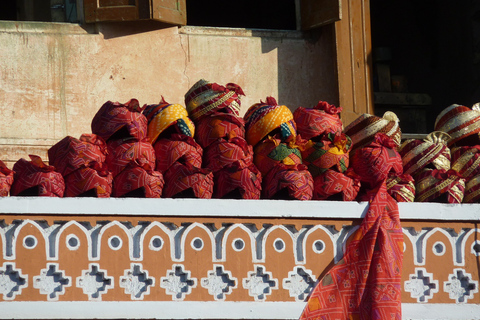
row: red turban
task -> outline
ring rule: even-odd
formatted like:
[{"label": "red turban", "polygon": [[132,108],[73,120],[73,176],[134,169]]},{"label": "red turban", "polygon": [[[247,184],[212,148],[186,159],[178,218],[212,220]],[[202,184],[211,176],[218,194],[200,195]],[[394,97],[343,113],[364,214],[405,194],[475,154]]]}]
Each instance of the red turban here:
[{"label": "red turban", "polygon": [[164,198],[185,198],[189,197],[210,199],[212,197],[213,189],[213,174],[210,170],[196,167],[189,164],[183,164],[179,162],[175,162],[164,174],[165,184],[163,195]]},{"label": "red turban", "polygon": [[175,162],[179,162],[192,165],[194,167],[202,167],[202,161],[203,151],[200,146],[193,138],[183,134],[173,134],[168,138],[159,138],[154,145],[154,148],[156,160],[156,170],[165,173]]},{"label": "red turban", "polygon": [[240,166],[245,167],[251,166],[253,163],[253,148],[248,144],[244,138],[239,137],[235,137],[227,141],[222,138],[213,143],[204,150],[204,167],[209,169],[215,172],[235,162],[242,162]]},{"label": "red turban", "polygon": [[64,177],[65,183],[65,192],[64,197],[79,197],[86,196],[102,198],[107,198],[111,196],[112,190],[112,184],[113,178],[111,173],[107,170],[106,171],[106,164],[104,170],[90,167],[83,167],[78,169]]},{"label": "red turban", "polygon": [[153,198],[161,198],[164,182],[163,175],[157,171],[148,170],[148,171],[141,167],[130,165],[126,168],[114,178],[113,187],[113,197],[130,197]]},{"label": "red turban", "polygon": [[360,181],[357,179],[336,171],[329,169],[328,170],[314,178],[313,200],[329,200],[348,201],[352,201],[356,198],[361,186]]},{"label": "red turban", "polygon": [[263,178],[262,191],[263,198],[268,199],[300,200],[311,200],[313,193],[313,178],[305,165],[292,165],[290,166],[279,164],[271,169],[267,175]]},{"label": "red turban", "polygon": [[48,151],[49,164],[54,166],[57,172],[61,173],[64,177],[76,170],[83,167],[91,167],[97,164],[102,165],[106,159],[107,146],[104,140],[95,134],[84,134],[78,139],[68,136],[63,139],[51,147]]},{"label": "red turban", "polygon": [[270,170],[279,164],[292,165],[302,164],[302,159],[301,152],[295,144],[280,142],[282,140],[276,137],[269,137],[258,144],[254,150],[254,162],[257,168],[259,169],[263,176],[267,175]]},{"label": "red turban", "polygon": [[4,162],[0,160],[0,197],[3,197],[8,196],[12,184],[14,180],[14,172],[8,168],[7,167]]},{"label": "red turban", "polygon": [[196,128],[195,139],[204,149],[220,138],[230,139],[234,137],[238,137],[245,138],[244,120],[236,115],[227,113],[215,112],[196,121]]},{"label": "red turban", "polygon": [[331,132],[336,133],[342,132],[343,126],[341,119],[339,118],[339,114],[342,110],[342,108],[331,105],[321,100],[314,108],[308,109],[301,107],[297,108],[293,114],[294,120],[297,126],[297,131],[304,139],[308,140]]},{"label": "red turban", "polygon": [[240,162],[237,161],[229,165],[214,173],[214,189],[213,198],[254,199],[260,199],[262,178],[261,174],[252,162],[251,166],[247,166]]},{"label": "red turban", "polygon": [[93,133],[101,137],[105,140],[114,139],[119,139],[128,137],[132,137],[140,140],[147,137],[147,118],[142,113],[142,107],[140,107],[138,100],[132,99],[124,104],[117,102],[107,101],[98,111],[94,117],[91,124],[92,133]]},{"label": "red turban", "polygon": [[155,167],[155,152],[151,144],[147,138],[139,141],[137,139],[127,138],[128,139],[112,140],[107,143],[108,149],[108,153],[106,161],[109,169],[112,173],[114,178],[126,167],[130,164],[134,164],[147,170],[153,170]]},{"label": "red turban", "polygon": [[22,158],[15,163],[13,167],[14,175],[14,181],[10,193],[13,196],[38,196],[63,197],[65,189],[64,179],[60,173],[55,171],[54,167],[45,164],[39,156],[33,155],[29,155],[31,161],[28,161]]}]

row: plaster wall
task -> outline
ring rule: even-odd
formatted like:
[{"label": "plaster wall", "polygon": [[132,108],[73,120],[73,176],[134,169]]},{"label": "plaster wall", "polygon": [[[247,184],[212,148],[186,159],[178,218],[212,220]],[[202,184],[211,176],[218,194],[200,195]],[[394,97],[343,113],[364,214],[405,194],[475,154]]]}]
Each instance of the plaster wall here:
[{"label": "plaster wall", "polygon": [[86,27],[72,24],[0,21],[0,158],[10,167],[21,157],[27,158],[29,154],[36,154],[48,161],[46,153],[49,147],[68,135],[78,138],[83,133],[89,133],[91,120],[102,104],[109,100],[123,102],[135,97],[142,104],[158,103],[163,95],[167,102],[184,104],[184,95],[195,82],[202,78],[221,84],[232,82],[241,86],[246,94],[242,101],[242,115],[252,104],[271,96],[293,110],[299,106],[310,107],[322,99],[334,103],[338,99],[334,60],[334,43],[331,30],[328,26],[313,36],[294,31],[264,31],[256,30],[183,27],[167,27],[149,22],[100,24]]}]

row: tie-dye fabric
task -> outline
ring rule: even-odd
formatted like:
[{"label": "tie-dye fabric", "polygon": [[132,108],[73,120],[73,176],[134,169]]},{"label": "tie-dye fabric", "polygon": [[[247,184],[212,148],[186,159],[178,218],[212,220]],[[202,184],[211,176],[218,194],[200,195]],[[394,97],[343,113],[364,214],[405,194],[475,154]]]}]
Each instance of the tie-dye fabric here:
[{"label": "tie-dye fabric", "polygon": [[306,166],[301,164],[288,166],[283,164],[279,164],[272,168],[266,176],[263,177],[262,190],[262,197],[265,199],[301,200],[311,200],[313,195],[313,179]]},{"label": "tie-dye fabric", "polygon": [[114,178],[126,167],[131,164],[141,167],[148,171],[155,169],[155,151],[148,139],[146,138],[140,141],[132,138],[128,138],[126,139],[122,139],[110,141],[107,142],[108,152],[106,160],[109,171],[111,171]]},{"label": "tie-dye fabric", "polygon": [[107,198],[111,196],[112,192],[113,175],[107,170],[106,165],[104,169],[100,168],[82,167],[64,177],[65,183],[65,190],[64,197],[90,197]]},{"label": "tie-dye fabric", "polygon": [[210,170],[202,168],[194,167],[188,164],[183,164],[179,162],[175,162],[164,174],[165,184],[163,192],[163,197],[166,198],[189,197],[209,199],[212,197],[213,191],[213,174]]},{"label": "tie-dye fabric", "polygon": [[156,161],[155,170],[164,173],[176,162],[180,162],[184,164],[188,164],[194,167],[202,167],[203,148],[191,137],[183,134],[173,134],[168,138],[162,138],[157,140],[154,146]]},{"label": "tie-dye fabric", "polygon": [[130,165],[126,168],[114,178],[113,185],[113,197],[128,197],[151,198],[159,198],[161,197],[164,185],[164,179],[162,174],[158,171],[146,170],[142,167]]}]

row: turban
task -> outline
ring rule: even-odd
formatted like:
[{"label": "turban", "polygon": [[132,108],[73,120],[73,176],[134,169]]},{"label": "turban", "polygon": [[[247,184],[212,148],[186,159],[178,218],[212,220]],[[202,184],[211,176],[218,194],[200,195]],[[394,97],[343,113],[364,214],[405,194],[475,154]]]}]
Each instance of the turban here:
[{"label": "turban", "polygon": [[106,161],[108,168],[112,173],[114,178],[126,167],[130,164],[134,164],[147,170],[153,170],[155,167],[155,151],[150,142],[146,138],[140,141],[132,138],[128,138],[126,139],[114,140],[107,142],[108,150]]},{"label": "turban", "polygon": [[276,100],[272,97],[267,97],[265,102],[261,102],[253,105],[249,108],[244,116],[245,123],[246,137],[247,142],[253,146],[254,146],[275,130],[279,130],[280,132],[282,141],[290,140],[296,137],[296,127],[292,112],[286,106],[277,104]]},{"label": "turban", "polygon": [[467,181],[465,186],[465,190],[464,194],[463,203],[479,203],[480,201],[480,175],[477,175]]},{"label": "turban", "polygon": [[414,180],[412,176],[408,174],[404,174],[398,175],[394,174],[390,174],[386,182],[387,188],[387,192],[398,202],[414,202],[415,198],[415,185]]},{"label": "turban", "polygon": [[8,196],[12,184],[14,179],[14,172],[7,167],[4,162],[0,160],[0,197],[3,197]]},{"label": "turban", "polygon": [[307,140],[323,135],[324,133],[335,132],[342,132],[343,126],[341,119],[339,118],[339,114],[342,110],[341,106],[338,108],[323,101],[320,101],[315,107],[308,109],[300,107],[295,110],[293,114],[294,120],[297,126],[297,133]]},{"label": "turban", "polygon": [[124,104],[108,101],[103,104],[94,117],[91,124],[92,133],[96,134],[105,140],[114,139],[119,139],[128,137],[132,137],[140,140],[147,136],[147,118],[142,114],[142,110],[137,99],[132,99]]},{"label": "turban", "polygon": [[95,134],[84,134],[78,139],[68,136],[63,139],[51,147],[48,151],[49,164],[54,166],[57,172],[61,173],[64,177],[76,170],[83,167],[93,167],[96,163],[100,165],[106,161],[107,146],[104,140]]},{"label": "turban", "polygon": [[401,143],[401,130],[399,124],[399,120],[395,113],[388,111],[380,118],[380,117],[368,114],[363,114],[351,123],[344,129],[344,133],[348,135],[351,139],[353,144],[351,152],[368,144],[373,141],[376,134],[378,133],[382,133],[393,139],[397,148]]},{"label": "turban", "polygon": [[447,142],[450,137],[444,132],[437,131],[429,134],[424,140],[412,139],[405,141],[398,150],[402,158],[402,162],[404,167],[404,173],[409,174],[415,177],[420,172],[425,168],[438,169],[443,169],[447,170],[450,169],[451,159],[450,149],[447,146]]},{"label": "turban", "polygon": [[296,165],[288,166],[281,164],[279,164],[271,169],[263,179],[262,188],[262,192],[263,198],[268,199],[299,200],[311,200],[313,195],[313,178],[305,165]]},{"label": "turban", "polygon": [[59,197],[63,197],[65,189],[64,179],[60,173],[55,171],[54,167],[45,164],[39,156],[33,155],[29,155],[31,161],[28,161],[22,158],[15,163],[13,167],[14,175],[14,181],[10,193],[13,196],[38,196]]},{"label": "turban", "polygon": [[102,168],[82,167],[64,177],[65,183],[65,190],[64,197],[84,197],[86,196],[102,198],[107,198],[111,196],[112,190],[112,183],[113,179],[112,175],[109,171]]},{"label": "turban", "polygon": [[216,198],[251,199],[260,199],[261,193],[262,176],[253,163],[249,166],[247,166],[241,162],[237,161],[229,165],[214,173],[214,186],[213,197]]},{"label": "turban", "polygon": [[460,147],[456,147],[451,150],[452,159],[452,163],[451,168],[456,171],[464,178],[468,181],[470,179],[480,174],[480,147],[479,145],[471,147],[466,146]]},{"label": "turban", "polygon": [[358,174],[362,183],[367,183],[372,190],[380,183],[386,180],[391,171],[397,174],[402,174],[403,172],[402,160],[395,148],[397,144],[385,134],[380,133],[376,134],[373,142],[366,146],[357,150],[350,159],[350,165],[356,174]]},{"label": "turban", "polygon": [[164,179],[162,174],[158,171],[146,170],[141,167],[130,165],[115,177],[113,183],[113,197],[129,197],[152,198],[159,198],[161,197],[164,184]]},{"label": "turban", "polygon": [[303,163],[308,166],[309,170],[312,174],[315,177],[329,169],[333,168],[339,172],[345,172],[349,165],[349,153],[352,143],[349,137],[342,133],[329,133],[317,142],[310,140],[301,148]]},{"label": "turban", "polygon": [[452,137],[448,142],[448,146],[450,147],[454,145],[458,146],[475,145],[480,144],[480,140],[478,136],[480,129],[480,107],[478,104],[470,108],[461,105],[453,104],[446,108],[437,116],[434,127],[438,131],[442,131],[447,133]]},{"label": "turban", "polygon": [[224,167],[236,162],[240,162],[242,167],[247,167],[253,165],[253,150],[252,146],[248,145],[245,139],[240,137],[235,137],[229,140],[226,140],[222,138],[213,143],[204,150],[204,167],[216,172]]},{"label": "turban", "polygon": [[213,174],[210,170],[202,168],[194,167],[188,164],[183,164],[179,162],[175,162],[164,174],[165,184],[163,195],[164,198],[185,198],[189,197],[194,198],[200,198],[209,199],[212,197],[213,189]]},{"label": "turban", "polygon": [[360,189],[360,181],[343,173],[328,169],[325,172],[313,178],[314,185],[313,194],[313,200],[328,200],[351,201],[355,200]]},{"label": "turban", "polygon": [[195,83],[192,87],[185,95],[185,101],[187,110],[190,117],[194,122],[203,117],[215,111],[219,111],[221,110],[226,113],[231,113],[238,116],[240,111],[241,104],[240,99],[240,95],[244,95],[241,87],[233,83],[229,83],[225,86],[222,86],[216,83],[211,83],[203,79],[202,79]]},{"label": "turban", "polygon": [[268,138],[260,142],[254,149],[254,162],[257,167],[264,176],[274,167],[279,164],[290,165],[302,164],[302,159],[301,152],[297,146],[290,143],[284,143],[278,138],[269,136]]},{"label": "turban", "polygon": [[195,139],[202,148],[206,148],[220,138],[230,139],[234,137],[238,137],[245,138],[245,131],[244,126],[245,124],[243,118],[237,116],[233,114],[215,112],[200,119],[196,123],[197,130],[195,135]]},{"label": "turban", "polygon": [[169,169],[175,162],[180,162],[184,164],[189,164],[194,167],[202,167],[202,162],[203,150],[192,137],[181,134],[173,134],[168,138],[159,138],[154,145],[156,161],[155,169],[163,173]]},{"label": "turban", "polygon": [[429,202],[452,203],[461,203],[463,199],[465,190],[465,181],[455,170],[433,169],[424,169],[418,176],[416,179],[416,202]]},{"label": "turban", "polygon": [[144,105],[143,115],[147,118],[148,126],[147,135],[153,145],[161,133],[172,126],[175,128],[174,132],[181,133],[187,136],[193,137],[195,132],[195,126],[188,116],[186,108],[178,104],[168,104],[162,97],[162,101],[158,104],[148,105]]}]

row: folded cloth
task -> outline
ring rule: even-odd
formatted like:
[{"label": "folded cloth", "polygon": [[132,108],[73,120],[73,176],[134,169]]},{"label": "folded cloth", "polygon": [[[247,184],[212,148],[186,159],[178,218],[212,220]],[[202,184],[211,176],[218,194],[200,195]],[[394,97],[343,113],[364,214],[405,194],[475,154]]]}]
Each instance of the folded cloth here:
[{"label": "folded cloth", "polygon": [[196,123],[196,129],[195,139],[202,148],[206,148],[220,138],[230,139],[234,137],[238,137],[245,138],[245,131],[244,124],[245,126],[244,119],[233,114],[214,112],[207,116],[200,118]]},{"label": "folded cloth", "polygon": [[203,150],[199,144],[191,137],[183,134],[173,134],[168,138],[159,138],[154,145],[156,161],[155,170],[164,173],[170,168],[173,163],[178,162],[185,164],[189,164],[195,167],[202,167],[202,162]]},{"label": "folded cloth", "polygon": [[320,101],[314,108],[308,108],[299,107],[294,111],[293,115],[297,128],[297,133],[307,140],[332,132],[335,133],[341,133],[343,129],[343,124],[338,114],[342,111],[342,107],[337,107],[324,101]]},{"label": "folded cloth", "polygon": [[4,162],[0,160],[0,197],[4,197],[8,196],[9,193],[14,180],[14,174],[13,170],[9,169]]},{"label": "folded cloth", "polygon": [[421,172],[420,172],[415,180],[416,184],[416,202],[428,202],[451,203],[462,203],[465,191],[465,179],[461,177],[459,173],[454,170],[434,169],[425,169]]},{"label": "folded cloth", "polygon": [[191,119],[195,122],[202,117],[216,111],[226,113],[230,113],[238,116],[240,111],[241,104],[240,100],[240,96],[245,95],[240,86],[233,83],[229,83],[224,86],[201,79],[191,87],[185,95],[185,102],[188,113]]},{"label": "folded cloth", "polygon": [[113,176],[107,169],[105,164],[103,168],[99,167],[82,167],[70,173],[64,177],[65,183],[65,190],[64,197],[90,197],[107,198],[111,196],[112,188]]},{"label": "folded cloth", "polygon": [[147,118],[148,126],[147,135],[153,146],[159,136],[168,128],[174,127],[173,133],[180,133],[193,138],[195,131],[195,125],[188,116],[187,110],[182,106],[178,104],[170,104],[162,98],[159,104],[145,105],[143,107],[143,115]]},{"label": "folded cloth", "polygon": [[393,319],[398,320],[402,319],[401,310],[403,245],[404,236],[399,217],[398,204],[387,192],[384,180],[375,192],[375,196],[370,203],[364,218],[359,228],[348,238],[343,258],[335,263],[319,281],[309,296],[307,304],[300,318],[302,320],[327,319],[370,319],[374,320]]},{"label": "folded cloth", "polygon": [[279,164],[271,169],[265,177],[263,177],[262,188],[262,197],[266,199],[300,200],[311,200],[313,195],[313,179],[306,166],[302,164],[289,166],[281,164]]},{"label": "folded cloth", "polygon": [[423,140],[415,139],[411,139],[404,141],[398,150],[401,156],[405,174],[409,174],[414,177],[425,168],[450,170],[451,160],[450,148],[448,148],[447,143],[450,137],[447,133],[436,131],[431,133]]},{"label": "folded cloth", "polygon": [[353,154],[355,150],[371,143],[377,133],[383,133],[391,138],[395,143],[396,147],[400,147],[402,134],[399,124],[399,120],[396,114],[388,110],[382,117],[375,116],[370,114],[363,114],[344,128],[344,133],[350,137],[353,145],[349,153]]},{"label": "folded cloth", "polygon": [[276,135],[274,136],[269,136],[255,146],[254,152],[254,156],[253,160],[255,165],[259,169],[263,176],[267,175],[270,170],[279,164],[292,165],[302,164],[302,159],[301,152],[297,145],[293,142],[285,143]]},{"label": "folded cloth", "polygon": [[163,198],[200,198],[209,199],[212,197],[213,189],[213,174],[209,169],[194,167],[189,164],[183,164],[179,162],[175,162],[164,174],[165,184],[163,191]]},{"label": "folded cloth", "polygon": [[249,167],[240,161],[236,161],[231,164],[224,167],[220,170],[214,173],[214,179],[213,198],[244,199],[260,199],[261,193],[262,175],[252,162]]},{"label": "folded cloth", "polygon": [[164,185],[164,180],[163,176],[160,172],[146,169],[131,164],[116,176],[113,181],[113,197],[128,197],[151,198],[159,198],[161,197]]},{"label": "folded cloth", "polygon": [[54,166],[57,172],[61,173],[64,177],[76,170],[83,167],[91,167],[97,164],[102,165],[106,160],[107,146],[104,140],[95,134],[83,134],[79,139],[69,136],[64,138],[50,148],[48,151],[49,164]]},{"label": "folded cloth", "polygon": [[473,177],[466,181],[465,188],[464,197],[462,201],[464,203],[479,203],[480,201],[480,174]]},{"label": "folded cloth", "polygon": [[448,147],[457,146],[471,146],[480,144],[479,134],[480,132],[480,104],[477,103],[471,108],[461,105],[453,104],[443,110],[437,117],[434,125],[435,131],[442,131],[447,133],[452,137],[448,142]]},{"label": "folded cloth", "polygon": [[480,145],[469,147],[470,146],[459,147],[455,147],[451,150],[452,162],[451,168],[460,174],[467,181],[480,174]]},{"label": "folded cloth", "polygon": [[328,200],[351,201],[355,200],[360,189],[360,180],[353,178],[335,170],[327,169],[326,171],[318,175],[313,178],[313,200]]},{"label": "folded cloth", "polygon": [[349,165],[349,151],[352,144],[351,140],[346,134],[336,132],[338,133],[331,133],[325,134],[321,140],[316,142],[310,140],[307,142],[300,148],[303,161],[303,164],[307,165],[313,177],[315,177],[330,169],[340,172],[345,172]]},{"label": "folded cloth", "polygon": [[137,99],[132,99],[124,104],[117,102],[108,101],[102,105],[92,120],[91,127],[93,133],[101,137],[106,141],[110,139],[119,139],[128,137],[132,137],[140,140],[146,138],[147,134],[147,118],[141,113],[143,109],[140,106]]},{"label": "folded cloth", "polygon": [[131,164],[135,164],[137,166],[142,167],[149,172],[155,168],[155,151],[147,137],[141,140],[133,138],[126,138],[124,139],[112,140],[107,142],[108,152],[106,159],[109,171],[111,171],[114,178],[126,167]]},{"label": "folded cloth", "polygon": [[412,176],[408,174],[403,174],[399,175],[392,173],[388,177],[386,182],[387,188],[387,192],[398,202],[415,202],[415,184],[414,180]]},{"label": "folded cloth", "polygon": [[290,141],[296,137],[296,125],[292,113],[289,108],[283,105],[278,105],[276,101],[273,97],[267,97],[266,102],[262,102],[252,105],[247,111],[244,116],[245,123],[246,137],[247,142],[251,145],[254,146],[268,136],[266,135],[274,135],[273,131],[279,131],[282,142]]},{"label": "folded cloth", "polygon": [[243,167],[250,167],[253,163],[253,150],[252,146],[248,144],[244,138],[239,137],[235,137],[228,140],[220,138],[206,148],[204,150],[203,167],[209,169],[215,173],[225,167],[235,162],[239,162],[239,165]]},{"label": "folded cloth", "polygon": [[350,166],[359,177],[362,183],[367,189],[376,189],[377,185],[387,179],[388,175],[392,172],[398,175],[403,174],[402,158],[396,150],[396,143],[386,135],[382,133],[377,133],[374,138],[374,141],[367,145],[357,150],[350,158]]},{"label": "folded cloth", "polygon": [[10,193],[11,196],[38,196],[59,197],[63,197],[65,189],[64,177],[58,172],[56,172],[54,166],[46,165],[39,156],[33,155],[29,155],[31,161],[28,161],[22,158],[15,163],[13,167],[14,175],[14,181],[11,188]]}]

